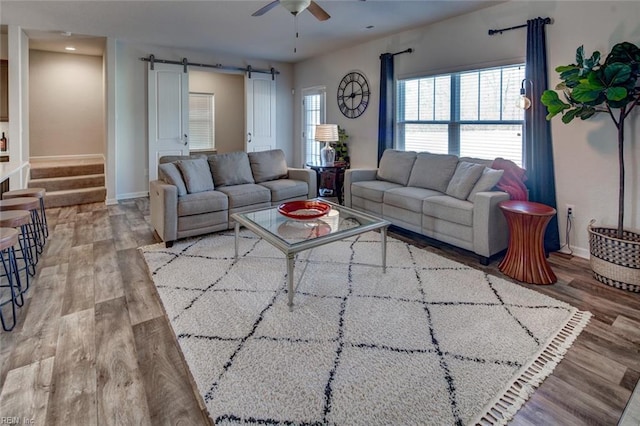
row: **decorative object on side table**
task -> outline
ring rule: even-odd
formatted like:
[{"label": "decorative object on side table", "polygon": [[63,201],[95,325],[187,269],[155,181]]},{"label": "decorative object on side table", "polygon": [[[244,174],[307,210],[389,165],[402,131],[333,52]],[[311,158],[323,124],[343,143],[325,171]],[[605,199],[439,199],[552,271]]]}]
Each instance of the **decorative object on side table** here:
[{"label": "decorative object on side table", "polygon": [[317,124],[315,130],[315,141],[324,142],[325,146],[321,149],[320,153],[321,161],[323,166],[333,166],[335,158],[335,150],[331,147],[330,143],[339,141],[338,132],[338,126],[335,124]]},{"label": "decorative object on side table", "polygon": [[349,163],[350,159],[348,151],[348,146],[347,141],[348,143],[349,136],[344,128],[338,126],[338,137],[340,139],[336,142],[335,147],[336,154],[335,159],[336,162],[342,162]]},{"label": "decorative object on side table", "polygon": [[560,73],[561,82],[555,89],[563,91],[566,102],[560,99],[556,91],[547,89],[542,95],[541,100],[548,110],[547,120],[561,112],[563,123],[568,123],[577,117],[586,120],[600,112],[605,112],[610,116],[617,130],[619,165],[619,180],[618,219],[617,228],[603,227],[594,227],[594,219],[588,226],[590,237],[590,263],[596,279],[605,284],[618,288],[640,293],[640,233],[622,229],[624,225],[624,194],[625,190],[624,133],[625,121],[633,110],[640,102],[640,88],[637,83],[640,76],[640,48],[629,42],[615,44],[602,65],[600,52],[594,52],[590,58],[585,58],[583,46],[578,47],[576,54],[577,64],[556,67],[556,71]]}]

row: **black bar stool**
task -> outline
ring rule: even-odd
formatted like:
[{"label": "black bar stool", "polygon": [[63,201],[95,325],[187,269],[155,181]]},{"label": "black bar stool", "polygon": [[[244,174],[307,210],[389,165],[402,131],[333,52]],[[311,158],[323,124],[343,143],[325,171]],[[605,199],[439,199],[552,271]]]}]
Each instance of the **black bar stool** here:
[{"label": "black bar stool", "polygon": [[31,216],[32,230],[32,235],[36,245],[36,253],[35,260],[37,264],[40,255],[43,251],[45,242],[44,235],[44,227],[41,222],[39,213],[40,205],[38,198],[32,197],[20,197],[18,198],[13,198],[0,200],[0,211],[23,210],[29,211]]},{"label": "black bar stool", "polygon": [[[16,306],[22,306],[24,302],[20,285],[20,281],[15,254],[14,245],[18,243],[18,230],[11,228],[0,228],[0,261],[3,267],[0,271],[0,276],[1,280],[0,287],[0,320],[2,327],[5,331],[10,331],[16,326]],[[5,318],[4,307],[10,305],[10,310],[11,318]],[[6,288],[6,291],[1,291]]]},{"label": "black bar stool", "polygon": [[2,194],[2,199],[6,199],[24,197],[34,197],[39,199],[40,205],[40,212],[41,222],[44,227],[43,229],[45,238],[48,238],[49,232],[45,206],[46,190],[45,188],[39,188],[26,188],[24,189],[7,191]]},{"label": "black bar stool", "polygon": [[29,287],[30,276],[35,276],[36,270],[36,242],[32,237],[33,233],[30,229],[31,225],[31,212],[24,210],[12,210],[10,211],[0,211],[0,227],[5,228],[19,228],[20,232],[19,241],[19,249],[21,256],[17,256],[17,260],[23,260],[25,267],[19,267],[19,271],[26,270],[26,284],[23,288],[24,293]]}]

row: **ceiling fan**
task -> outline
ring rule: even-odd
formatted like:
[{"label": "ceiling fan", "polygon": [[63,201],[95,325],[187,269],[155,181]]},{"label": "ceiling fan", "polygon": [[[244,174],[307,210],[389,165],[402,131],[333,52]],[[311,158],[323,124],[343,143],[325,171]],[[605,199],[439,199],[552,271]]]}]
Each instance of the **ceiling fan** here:
[{"label": "ceiling fan", "polygon": [[317,19],[321,21],[329,20],[330,16],[327,12],[314,1],[310,0],[274,0],[251,15],[253,16],[261,16],[278,5],[282,5],[286,9],[295,16],[306,9]]}]

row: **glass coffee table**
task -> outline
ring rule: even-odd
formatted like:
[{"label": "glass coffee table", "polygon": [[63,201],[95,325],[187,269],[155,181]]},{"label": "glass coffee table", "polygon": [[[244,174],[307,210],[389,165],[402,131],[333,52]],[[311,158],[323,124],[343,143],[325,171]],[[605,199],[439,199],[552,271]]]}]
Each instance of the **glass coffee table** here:
[{"label": "glass coffee table", "polygon": [[238,257],[239,226],[244,226],[285,254],[287,259],[288,299],[288,305],[292,310],[294,294],[294,261],[297,253],[370,231],[380,229],[381,233],[381,265],[383,272],[386,272],[386,237],[389,221],[333,203],[323,200],[318,200],[330,205],[331,209],[327,214],[317,219],[301,220],[291,219],[278,212],[277,206],[253,211],[236,213],[231,216],[235,223],[235,257]]}]

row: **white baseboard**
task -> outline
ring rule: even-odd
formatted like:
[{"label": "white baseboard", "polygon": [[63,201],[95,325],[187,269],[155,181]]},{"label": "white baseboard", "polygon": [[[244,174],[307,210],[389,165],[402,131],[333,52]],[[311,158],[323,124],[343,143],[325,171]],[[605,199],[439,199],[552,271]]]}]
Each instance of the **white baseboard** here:
[{"label": "white baseboard", "polygon": [[117,201],[131,199],[148,197],[150,192],[146,191],[144,192],[136,192],[132,193],[118,194],[116,197],[115,205],[117,203]]},{"label": "white baseboard", "polygon": [[578,247],[571,247],[572,253],[565,247],[564,247],[558,251],[561,253],[567,254],[571,254],[574,256],[586,259],[590,259],[590,254],[589,249],[582,248]]},{"label": "white baseboard", "polygon": [[108,206],[109,205],[114,205],[118,204],[118,200],[116,199],[110,198],[105,200],[105,204]]}]

